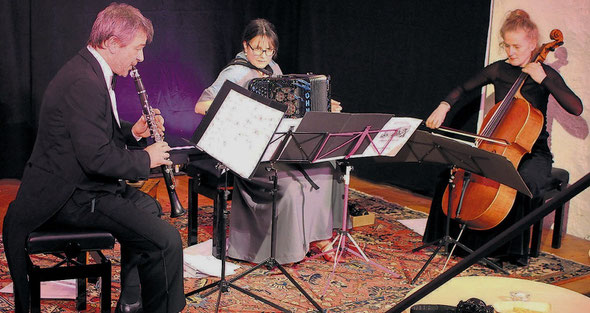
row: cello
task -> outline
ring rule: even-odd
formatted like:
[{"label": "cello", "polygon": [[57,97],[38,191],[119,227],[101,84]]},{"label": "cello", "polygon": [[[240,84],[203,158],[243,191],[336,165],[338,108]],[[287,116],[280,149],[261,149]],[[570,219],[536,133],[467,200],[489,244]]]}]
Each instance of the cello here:
[{"label": "cello", "polygon": [[[477,148],[505,156],[517,169],[523,156],[530,152],[542,129],[544,121],[542,113],[531,105],[522,95],[520,90],[529,75],[523,72],[518,77],[503,100],[494,105],[483,119],[481,131],[475,142]],[[513,205],[517,191],[512,188],[485,177],[455,168],[451,175],[451,180],[444,193],[442,204],[443,212],[448,215],[451,208],[450,218],[456,219],[470,229],[479,230],[485,230],[495,227],[507,216]],[[558,47],[563,45],[563,35],[560,30],[555,29],[550,32],[550,37],[553,41],[543,44],[531,58],[530,62],[543,62],[550,51],[554,51]],[[505,140],[508,144],[503,144],[497,141],[490,141],[481,138],[497,138]]]}]

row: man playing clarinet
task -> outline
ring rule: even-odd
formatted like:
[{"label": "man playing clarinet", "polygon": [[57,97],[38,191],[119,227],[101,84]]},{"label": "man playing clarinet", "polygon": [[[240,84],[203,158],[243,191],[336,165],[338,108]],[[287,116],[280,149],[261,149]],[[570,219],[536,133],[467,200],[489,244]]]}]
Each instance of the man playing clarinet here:
[{"label": "man playing clarinet", "polygon": [[[121,264],[122,289],[116,312],[180,312],[184,306],[182,244],[179,234],[175,228],[159,218],[162,209],[155,200],[140,191],[126,185],[124,180],[147,180],[151,168],[170,164],[168,143],[161,141],[141,149],[150,133],[144,117],[133,124],[119,119],[114,91],[111,83],[114,75],[127,76],[131,68],[143,60],[143,47],[153,39],[153,27],[151,21],[130,5],[113,3],[97,15],[87,45],[62,67],[47,87],[42,101],[38,131],[32,154],[26,166],[16,200],[10,205],[4,222],[3,235],[6,254],[15,290],[15,312],[29,312],[29,287],[26,273],[25,242],[28,234],[39,227],[51,226],[96,229],[111,232],[121,244]],[[163,118],[157,115],[158,130],[163,131]],[[139,149],[127,149],[133,145]]]}]

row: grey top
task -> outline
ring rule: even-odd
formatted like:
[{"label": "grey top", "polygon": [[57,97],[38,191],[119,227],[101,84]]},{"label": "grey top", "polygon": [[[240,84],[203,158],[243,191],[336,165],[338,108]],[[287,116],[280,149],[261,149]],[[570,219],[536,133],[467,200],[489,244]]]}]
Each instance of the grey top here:
[{"label": "grey top", "polygon": [[[254,78],[259,78],[260,76],[259,72],[246,66],[240,65],[232,65],[223,69],[211,86],[204,90],[198,101],[204,101],[213,100],[226,80],[233,82],[245,88],[247,88],[248,83]],[[269,64],[273,71],[273,76],[278,76],[283,74],[278,64],[273,59]],[[235,56],[239,58],[247,60],[245,53],[242,51]]]}]

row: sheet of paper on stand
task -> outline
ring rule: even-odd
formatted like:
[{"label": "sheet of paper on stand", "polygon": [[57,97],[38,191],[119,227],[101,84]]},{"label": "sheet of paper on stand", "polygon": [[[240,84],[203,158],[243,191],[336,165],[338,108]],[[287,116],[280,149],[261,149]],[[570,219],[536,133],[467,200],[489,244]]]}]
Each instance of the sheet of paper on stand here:
[{"label": "sheet of paper on stand", "polygon": [[[215,99],[209,112],[212,116],[204,119],[195,132],[199,138],[193,138],[198,148],[206,152],[212,157],[219,161],[241,177],[249,178],[259,164],[260,159],[283,117],[284,112],[263,104],[252,98],[234,89],[229,89],[230,85],[224,89],[228,90],[225,98],[221,91]],[[206,127],[202,133],[200,129]]]},{"label": "sheet of paper on stand", "polygon": [[373,139],[374,146],[370,144],[360,156],[365,157],[382,155],[385,156],[395,156],[414,132],[423,120],[414,118],[404,117],[392,117],[382,128],[382,129]]},{"label": "sheet of paper on stand", "polygon": [[[263,162],[270,161],[285,135],[291,128],[294,132],[303,118],[283,118],[280,123],[267,148],[261,160]],[[288,142],[290,141],[290,137]]]},{"label": "sheet of paper on stand", "polygon": [[288,142],[279,160],[300,160],[308,158],[311,163],[339,160],[343,158],[354,158],[378,156],[395,156],[416,130],[422,121],[420,119],[405,117],[395,117],[391,114],[373,113],[354,113],[307,112],[295,130],[295,138],[297,142]]},{"label": "sheet of paper on stand", "polygon": [[[210,239],[206,241],[189,247],[184,249],[184,277],[199,278],[211,276],[221,277],[221,261],[213,256],[212,255],[212,240]],[[232,275],[240,266],[226,261],[226,268],[225,266],[226,275]]]}]

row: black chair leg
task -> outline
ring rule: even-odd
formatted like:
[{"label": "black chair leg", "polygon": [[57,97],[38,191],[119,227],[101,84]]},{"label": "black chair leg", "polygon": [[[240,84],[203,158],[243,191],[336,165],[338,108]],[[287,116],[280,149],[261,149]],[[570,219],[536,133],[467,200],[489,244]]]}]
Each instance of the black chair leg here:
[{"label": "black chair leg", "polygon": [[[79,311],[86,310],[87,288],[86,278],[78,278],[77,280],[76,278],[77,284],[76,309],[77,310]],[[77,257],[77,261],[81,264],[87,265],[87,253],[83,252]]]},{"label": "black chair leg", "polygon": [[189,192],[188,197],[188,209],[187,242],[188,246],[192,245],[197,244],[198,240],[198,190],[197,190],[199,182],[192,178],[189,178],[188,183],[188,188]]},{"label": "black chair leg", "polygon": [[540,221],[534,224],[533,229],[531,241],[531,247],[529,255],[532,257],[537,257],[539,256],[542,237],[543,225],[543,220],[540,220]]},{"label": "black chair leg", "polygon": [[111,264],[110,260],[103,263],[103,273],[101,277],[101,313],[110,313],[111,311]]},{"label": "black chair leg", "polygon": [[552,243],[552,248],[559,249],[561,246],[562,237],[563,225],[564,216],[565,212],[564,207],[563,205],[555,210],[554,229],[553,228]]},{"label": "black chair leg", "polygon": [[214,198],[214,203],[213,226],[213,231],[212,229],[214,235],[212,239],[212,245],[213,249],[212,252],[213,256],[217,258],[221,258],[221,249],[225,247],[227,243],[221,243],[219,236],[216,236],[220,230],[223,224],[222,221],[224,220],[221,214],[225,214],[224,210],[225,206],[224,199],[224,190],[219,188],[216,190],[216,194]]},{"label": "black chair leg", "polygon": [[[102,256],[101,258],[102,252],[96,251],[88,251],[88,260],[92,259],[95,263],[99,264],[98,263],[102,262],[103,258]],[[97,284],[98,280],[98,277],[90,277],[86,279],[87,283],[92,284]]]},{"label": "black chair leg", "polygon": [[86,288],[86,279],[84,278],[78,278],[77,280],[76,278],[77,286],[76,306],[76,310],[80,311],[85,310],[86,310],[86,295],[87,297]]},{"label": "black chair leg", "polygon": [[31,270],[33,271],[29,271],[29,283],[31,295],[31,299],[30,306],[31,313],[40,313],[40,307],[41,307],[40,303],[41,297],[41,282],[39,277],[35,271],[35,269]]}]

